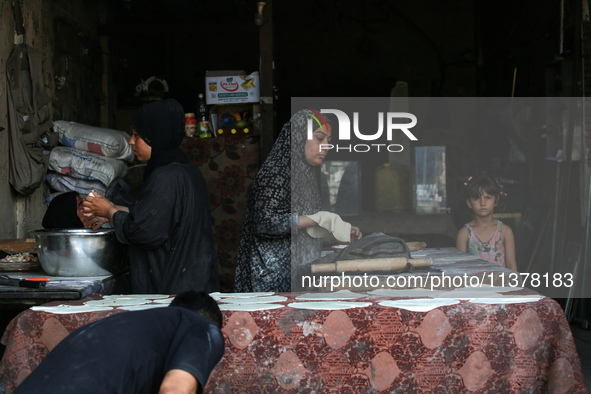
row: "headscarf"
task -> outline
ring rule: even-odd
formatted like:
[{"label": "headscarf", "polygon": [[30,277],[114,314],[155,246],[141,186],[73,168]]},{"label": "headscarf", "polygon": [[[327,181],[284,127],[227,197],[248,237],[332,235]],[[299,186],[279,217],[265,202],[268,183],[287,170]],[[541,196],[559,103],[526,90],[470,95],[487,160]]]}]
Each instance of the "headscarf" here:
[{"label": "headscarf", "polygon": [[[282,194],[288,188],[291,194],[291,213],[299,215],[308,215],[318,212],[321,208],[321,202],[316,169],[307,162],[305,156],[305,147],[307,139],[307,119],[314,113],[309,110],[301,110],[295,114],[283,127],[274,145],[257,176],[261,181],[259,186],[265,189],[269,199],[283,200]],[[274,206],[282,203],[269,201],[267,205]]]},{"label": "headscarf", "polygon": [[42,226],[46,229],[70,229],[83,228],[84,226],[77,213],[78,205],[76,197],[78,193],[74,191],[60,194],[52,199],[44,216],[42,222]]},{"label": "headscarf", "polygon": [[294,114],[288,123],[284,127],[285,132],[291,136],[290,152],[291,160],[291,170],[292,212],[301,215],[308,215],[318,212],[321,208],[321,200],[318,186],[317,167],[309,164],[306,159],[305,154],[305,147],[307,140],[307,123],[313,113],[312,111],[305,109]]},{"label": "headscarf", "polygon": [[145,178],[157,168],[174,162],[185,163],[189,163],[189,160],[180,148],[184,136],[185,118],[183,108],[179,102],[173,99],[168,99],[161,101],[153,102],[145,104],[134,113],[129,119],[132,126],[140,137],[152,148],[150,160],[148,160],[146,170],[144,176]]}]

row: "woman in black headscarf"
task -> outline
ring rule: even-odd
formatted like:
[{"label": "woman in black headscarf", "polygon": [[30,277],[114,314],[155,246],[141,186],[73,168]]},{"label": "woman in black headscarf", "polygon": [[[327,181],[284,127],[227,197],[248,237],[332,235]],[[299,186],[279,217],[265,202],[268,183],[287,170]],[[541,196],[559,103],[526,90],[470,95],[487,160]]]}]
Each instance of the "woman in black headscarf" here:
[{"label": "woman in black headscarf", "polygon": [[[291,290],[292,273],[305,264],[319,258],[323,239],[310,236],[306,230],[320,225],[309,216],[320,213],[330,216],[337,216],[326,212],[321,212],[321,200],[315,168],[323,162],[328,150],[321,146],[330,142],[332,129],[329,122],[313,131],[313,139],[307,140],[307,122],[314,113],[310,110],[302,110],[295,114],[284,126],[268,157],[262,166],[250,188],[240,243],[235,282],[235,291],[240,292],[269,291],[286,292]],[[358,228],[345,223],[350,231],[351,242],[362,237]]]},{"label": "woman in black headscarf", "polygon": [[137,201],[131,208],[116,206],[95,192],[89,194],[83,204],[87,216],[107,217],[113,224],[119,241],[130,246],[130,266],[132,293],[145,293],[175,294],[188,290],[212,292],[219,291],[219,279],[214,246],[209,205],[205,184],[200,169],[191,163],[179,147],[184,135],[184,110],[176,100],[168,99],[143,105],[130,119],[133,133],[129,141],[138,160],[147,161],[144,183]]}]

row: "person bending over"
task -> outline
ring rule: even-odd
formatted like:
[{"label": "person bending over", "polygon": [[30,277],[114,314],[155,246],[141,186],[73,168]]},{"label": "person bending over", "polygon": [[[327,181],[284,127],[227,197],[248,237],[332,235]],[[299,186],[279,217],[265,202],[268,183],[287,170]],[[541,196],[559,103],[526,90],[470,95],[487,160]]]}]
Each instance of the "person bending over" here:
[{"label": "person bending over", "polygon": [[221,330],[223,318],[217,303],[205,292],[187,291],[177,295],[168,307],[156,307],[151,309],[118,313],[79,328],[63,339],[16,389],[15,394],[38,394],[49,393],[76,394],[87,393],[91,394],[110,393],[130,394],[135,393],[202,393],[210,374],[223,355],[225,347]]}]

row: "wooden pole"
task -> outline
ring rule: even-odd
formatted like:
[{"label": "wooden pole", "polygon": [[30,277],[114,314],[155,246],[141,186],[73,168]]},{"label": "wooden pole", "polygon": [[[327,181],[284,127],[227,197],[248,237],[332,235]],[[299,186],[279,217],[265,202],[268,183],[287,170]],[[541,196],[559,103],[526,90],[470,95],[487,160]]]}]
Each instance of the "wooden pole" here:
[{"label": "wooden pole", "polygon": [[263,9],[263,19],[259,29],[260,76],[261,80],[260,92],[261,104],[260,114],[261,116],[260,145],[261,149],[260,154],[262,164],[272,148],[274,141],[275,122],[274,109],[274,80],[273,57],[273,23],[272,12],[273,0],[266,0]]},{"label": "wooden pole", "polygon": [[512,90],[511,97],[513,98],[515,93],[516,77],[517,67],[515,67],[514,70],[513,82],[512,86]]},{"label": "wooden pole", "polygon": [[25,30],[23,24],[22,12],[21,7],[22,7],[21,2],[20,0],[13,0],[12,5],[13,14],[15,22],[15,30],[17,35],[23,35],[25,34]]}]

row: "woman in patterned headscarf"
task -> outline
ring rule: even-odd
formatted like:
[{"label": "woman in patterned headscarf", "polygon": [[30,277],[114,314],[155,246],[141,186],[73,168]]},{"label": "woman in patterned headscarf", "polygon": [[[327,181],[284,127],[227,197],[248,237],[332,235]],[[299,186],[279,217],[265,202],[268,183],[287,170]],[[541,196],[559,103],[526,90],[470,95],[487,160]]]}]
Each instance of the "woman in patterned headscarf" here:
[{"label": "woman in patterned headscarf", "polygon": [[[311,140],[307,140],[307,121],[312,113],[310,110],[302,110],[295,114],[284,126],[272,150],[260,170],[250,188],[239,250],[235,284],[235,292],[273,291],[278,292],[286,292],[291,290],[292,271],[320,257],[322,238],[313,238],[303,229],[319,225],[307,216],[321,211],[321,200],[315,168],[323,162],[328,150],[321,145],[330,143],[332,128],[330,123],[315,130]],[[351,240],[362,237],[357,227],[351,227]]]}]

